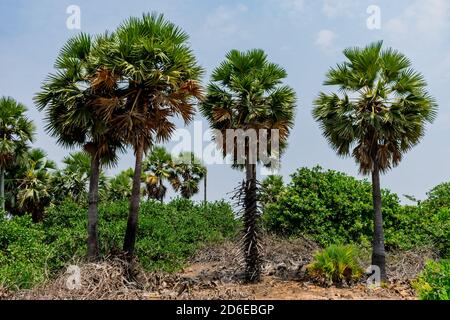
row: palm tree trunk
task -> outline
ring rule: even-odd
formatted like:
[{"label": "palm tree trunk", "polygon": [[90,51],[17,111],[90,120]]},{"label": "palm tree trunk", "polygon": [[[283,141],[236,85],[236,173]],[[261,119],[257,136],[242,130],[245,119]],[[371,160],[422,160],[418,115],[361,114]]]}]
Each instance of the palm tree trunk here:
[{"label": "palm tree trunk", "polygon": [[87,243],[88,251],[88,257],[89,261],[94,261],[98,259],[99,253],[98,228],[98,209],[99,187],[100,165],[100,160],[96,154],[92,152],[91,157],[91,167],[88,202],[89,203],[88,212],[88,239]]},{"label": "palm tree trunk", "polygon": [[5,170],[2,166],[2,168],[0,168],[0,209],[1,211],[5,211]]},{"label": "palm tree trunk", "polygon": [[[160,198],[160,203],[163,204],[164,202],[164,196],[162,192],[161,191]],[[164,190],[161,188],[163,187],[162,182],[162,178],[160,178],[159,181],[159,186],[160,190]]]},{"label": "palm tree trunk", "polygon": [[245,229],[244,244],[245,264],[246,264],[245,271],[245,277],[247,282],[255,283],[260,281],[261,275],[261,269],[258,245],[258,230],[257,219],[258,219],[257,204],[256,169],[256,164],[250,164],[247,160],[246,167],[246,178],[245,201],[244,225]]},{"label": "palm tree trunk", "polygon": [[374,213],[374,232],[372,246],[372,265],[378,266],[380,269],[380,273],[381,281],[387,281],[386,268],[385,256],[384,235],[383,226],[382,207],[382,203],[380,183],[380,178],[379,167],[376,160],[374,166],[372,173],[372,185]]},{"label": "palm tree trunk", "polygon": [[207,204],[207,174],[208,174],[206,170],[204,177],[204,204]]},{"label": "palm tree trunk", "polygon": [[126,254],[128,259],[131,260],[134,254],[135,245],[137,229],[138,221],[138,216],[140,204],[141,180],[142,165],[143,155],[143,147],[142,142],[138,147],[136,151],[136,155],[134,175],[133,180],[132,192],[130,200],[130,204],[129,213],[125,237],[124,242],[123,249]]}]

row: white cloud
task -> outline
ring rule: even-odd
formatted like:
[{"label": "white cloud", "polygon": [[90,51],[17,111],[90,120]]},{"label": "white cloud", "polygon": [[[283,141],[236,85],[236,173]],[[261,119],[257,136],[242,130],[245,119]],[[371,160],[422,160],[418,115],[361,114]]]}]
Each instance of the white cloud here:
[{"label": "white cloud", "polygon": [[325,51],[329,51],[333,49],[334,45],[334,42],[337,36],[333,31],[329,30],[321,30],[318,34],[315,43],[318,47]]},{"label": "white cloud", "polygon": [[416,44],[419,41],[428,41],[426,42],[443,40],[443,36],[449,31],[450,25],[450,1],[446,0],[415,0],[411,5],[407,7],[400,15],[391,19],[386,22],[385,26],[389,36],[395,40],[401,40],[407,38],[412,38]]},{"label": "white cloud", "polygon": [[288,11],[292,11],[296,13],[302,12],[304,8],[304,0],[278,0],[275,2],[280,3],[280,4],[282,8]]},{"label": "white cloud", "polygon": [[219,34],[223,36],[231,35],[235,33],[239,30],[239,25],[237,20],[239,16],[248,11],[247,5],[239,4],[234,7],[228,7],[222,5],[218,7],[206,18],[206,22],[205,27],[208,32]]},{"label": "white cloud", "polygon": [[356,6],[356,2],[353,0],[324,0],[322,10],[324,14],[328,17],[334,17],[343,16],[350,17],[354,14],[352,14],[352,9]]}]

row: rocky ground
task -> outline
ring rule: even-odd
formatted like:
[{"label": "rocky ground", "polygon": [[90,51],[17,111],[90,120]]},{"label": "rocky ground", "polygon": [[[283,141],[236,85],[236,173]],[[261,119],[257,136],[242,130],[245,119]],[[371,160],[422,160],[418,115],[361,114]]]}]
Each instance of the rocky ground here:
[{"label": "rocky ground", "polygon": [[242,263],[237,245],[231,242],[205,248],[192,257],[188,267],[178,273],[172,274],[148,273],[138,268],[130,268],[120,259],[112,258],[105,262],[84,264],[81,267],[81,288],[69,290],[67,285],[69,274],[62,274],[55,280],[35,289],[13,293],[0,290],[0,298],[9,299],[161,299],[237,299],[318,300],[361,299],[381,300],[416,299],[416,295],[410,284],[410,279],[414,279],[426,260],[434,256],[426,250],[413,252],[392,253],[388,256],[390,284],[382,288],[369,288],[363,281],[352,286],[326,287],[310,282],[305,273],[307,264],[311,261],[313,253],[320,248],[314,243],[305,239],[285,240],[265,236],[263,248],[263,278],[261,283],[249,285],[242,282]]}]

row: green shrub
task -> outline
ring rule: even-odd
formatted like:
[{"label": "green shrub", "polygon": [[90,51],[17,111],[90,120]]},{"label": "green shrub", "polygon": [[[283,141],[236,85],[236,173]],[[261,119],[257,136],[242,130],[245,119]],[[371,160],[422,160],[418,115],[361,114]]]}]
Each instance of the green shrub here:
[{"label": "green shrub", "polygon": [[[335,243],[370,242],[372,235],[373,216],[372,193],[371,185],[366,181],[361,181],[336,171],[323,171],[319,166],[312,169],[301,168],[291,176],[292,180],[279,197],[278,202],[267,205],[263,217],[265,227],[270,231],[284,235],[303,235],[311,238],[323,245],[327,245]],[[399,198],[387,190],[383,190],[383,216],[388,217],[400,209]]]},{"label": "green shrub", "polygon": [[427,263],[425,268],[422,272],[418,278],[413,284],[414,288],[418,291],[419,295],[422,300],[450,300],[450,260],[442,260],[438,262],[431,261]]},{"label": "green shrub", "polygon": [[350,245],[342,246],[344,245],[331,245],[321,251],[316,253],[312,262],[308,267],[308,272],[312,277],[314,279],[326,284],[330,285],[334,283],[341,283],[345,281],[348,283],[359,279],[362,275],[363,271],[358,262],[357,257],[357,251],[355,247]]},{"label": "green shrub", "polygon": [[48,265],[55,253],[52,247],[45,243],[45,233],[41,225],[34,225],[31,220],[30,216],[18,217],[11,220],[0,218],[0,284],[12,288],[30,288],[35,285],[43,282],[46,278],[46,270],[52,267]]},{"label": "green shrub", "polygon": [[[0,283],[12,288],[28,288],[45,280],[47,273],[52,274],[73,261],[83,259],[86,253],[87,227],[87,209],[73,202],[65,202],[60,205],[50,207],[42,224],[33,224],[28,216],[14,218],[9,221],[0,219]],[[235,235],[238,225],[230,206],[224,202],[209,203],[205,205],[182,199],[177,199],[167,204],[151,201],[142,203],[139,215],[139,226],[136,243],[136,253],[141,264],[148,270],[156,270],[173,271],[181,267],[189,256],[193,254],[198,248],[209,243],[220,241]],[[99,206],[99,236],[101,255],[106,255],[121,251],[126,227],[129,205],[127,201],[106,203]]]},{"label": "green shrub", "polygon": [[[370,244],[373,232],[373,215],[372,192],[371,184],[365,180],[360,180],[332,170],[324,171],[318,166],[312,169],[302,168],[292,175],[292,180],[281,193],[276,202],[270,203],[266,205],[263,216],[264,225],[267,230],[281,235],[294,236],[300,235],[311,238],[324,246],[335,243],[347,243]],[[387,250],[394,249],[408,250],[417,247],[427,246],[435,248],[443,258],[450,254],[450,183],[444,183],[430,191],[426,200],[415,206],[401,206],[397,195],[387,190],[382,190],[385,242]]]}]

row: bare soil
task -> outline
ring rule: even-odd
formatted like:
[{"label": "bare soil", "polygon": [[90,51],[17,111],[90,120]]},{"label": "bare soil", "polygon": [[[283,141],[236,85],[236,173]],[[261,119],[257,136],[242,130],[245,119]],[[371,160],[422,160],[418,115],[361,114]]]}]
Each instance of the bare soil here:
[{"label": "bare soil", "polygon": [[116,257],[100,263],[81,264],[81,288],[71,290],[67,288],[68,274],[62,272],[56,279],[36,288],[13,293],[0,289],[0,299],[67,299],[88,300],[105,299],[109,300],[138,299],[224,299],[311,300],[409,300],[416,299],[416,295],[410,284],[423,267],[425,260],[434,258],[434,253],[426,249],[412,252],[390,253],[388,259],[390,283],[382,288],[369,288],[363,280],[357,284],[326,287],[310,282],[306,274],[306,266],[311,260],[314,252],[319,249],[318,245],[311,241],[304,239],[287,240],[271,237],[264,237],[262,246],[263,268],[262,282],[255,284],[245,284],[243,280],[241,255],[236,242],[229,242],[204,248],[191,258],[187,267],[176,274],[148,273],[141,269],[138,264],[129,265]]}]

